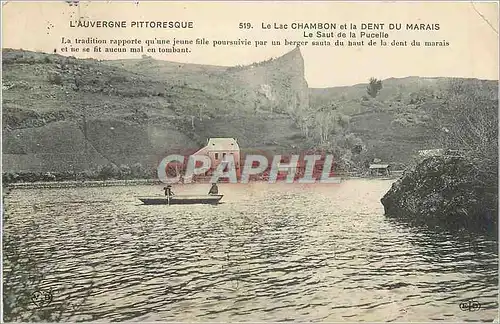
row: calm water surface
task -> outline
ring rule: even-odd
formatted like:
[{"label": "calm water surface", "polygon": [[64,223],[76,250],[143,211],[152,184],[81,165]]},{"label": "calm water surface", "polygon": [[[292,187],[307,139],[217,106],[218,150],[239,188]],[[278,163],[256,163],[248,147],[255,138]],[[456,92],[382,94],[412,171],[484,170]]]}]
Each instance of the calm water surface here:
[{"label": "calm water surface", "polygon": [[[218,190],[225,195],[220,205],[166,206],[143,206],[135,196],[162,195],[161,186],[22,190],[12,191],[6,200],[4,256],[11,263],[5,263],[6,293],[26,294],[38,289],[53,289],[53,300],[49,308],[60,304],[62,320],[151,321],[351,321],[494,321],[498,305],[498,243],[480,236],[454,235],[410,227],[385,218],[380,199],[393,182],[380,180],[350,180],[341,184],[303,186],[296,184],[222,184]],[[207,193],[210,185],[191,185],[173,189],[178,193]],[[13,313],[41,311],[27,301],[15,301]],[[472,298],[481,304],[481,310],[473,312],[459,310],[459,304]]]}]

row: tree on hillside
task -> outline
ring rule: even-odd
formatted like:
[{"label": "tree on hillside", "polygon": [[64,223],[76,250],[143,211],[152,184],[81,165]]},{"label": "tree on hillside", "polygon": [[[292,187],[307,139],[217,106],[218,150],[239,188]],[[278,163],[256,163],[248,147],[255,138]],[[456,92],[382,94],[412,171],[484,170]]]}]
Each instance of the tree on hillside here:
[{"label": "tree on hillside", "polygon": [[314,115],[315,125],[316,134],[318,135],[320,143],[324,143],[328,142],[331,134],[334,133],[339,124],[337,124],[338,118],[337,119],[338,114],[337,112],[338,106],[334,103],[324,106],[317,110],[316,114]]},{"label": "tree on hillside", "polygon": [[99,166],[98,169],[98,179],[100,180],[104,180],[113,179],[119,177],[120,173],[119,167],[112,163],[108,163],[110,164]]},{"label": "tree on hillside", "polygon": [[142,165],[141,163],[135,163],[130,167],[131,171],[131,176],[136,179],[140,179],[146,177],[147,171]]},{"label": "tree on hillside", "polygon": [[496,181],[497,176],[498,152],[498,88],[489,86],[481,81],[471,81],[452,79],[446,89],[444,97],[444,104],[434,112],[433,120],[437,121],[435,125],[438,132],[441,145],[446,148],[457,149],[462,151],[475,162],[478,170],[483,174]]},{"label": "tree on hillside", "polygon": [[369,81],[369,85],[367,87],[367,91],[368,95],[374,98],[378,95],[379,92],[382,88],[382,81],[372,77]]},{"label": "tree on hillside", "polygon": [[203,103],[198,106],[199,110],[198,112],[199,114],[199,120],[202,121],[203,121],[203,114],[206,109],[206,103]]},{"label": "tree on hillside", "polygon": [[130,179],[132,174],[131,169],[128,165],[123,164],[119,166],[119,170],[118,171],[120,180],[121,179]]},{"label": "tree on hillside", "polygon": [[341,129],[347,130],[349,126],[350,122],[350,117],[346,115],[339,113],[337,117],[337,123],[343,128]]},{"label": "tree on hillside", "polygon": [[195,117],[193,114],[191,117],[191,124],[192,130],[195,130]]},{"label": "tree on hillside", "polygon": [[51,84],[60,85],[64,84],[63,83],[63,80],[61,75],[57,73],[56,73],[49,75],[48,80]]},{"label": "tree on hillside", "polygon": [[19,179],[19,175],[15,172],[11,171],[7,172],[2,174],[2,179],[4,184],[14,183],[15,182]]}]

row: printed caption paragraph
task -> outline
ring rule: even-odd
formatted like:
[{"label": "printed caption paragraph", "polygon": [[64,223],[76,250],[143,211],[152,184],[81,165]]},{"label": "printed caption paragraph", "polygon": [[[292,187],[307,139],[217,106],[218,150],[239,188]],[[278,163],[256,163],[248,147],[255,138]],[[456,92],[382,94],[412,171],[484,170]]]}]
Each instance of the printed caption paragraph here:
[{"label": "printed caption paragraph", "polygon": [[[181,32],[168,32],[169,36],[142,38],[132,37],[114,38],[88,37],[76,37],[62,36],[59,51],[65,53],[137,53],[141,54],[184,53],[190,53],[204,47],[222,48],[233,47],[262,48],[270,46],[331,47],[369,48],[378,47],[446,47],[451,45],[447,39],[439,39],[437,34],[442,28],[439,23],[350,23],[292,23],[262,22],[258,23],[242,22],[233,27],[241,31],[241,37],[233,37],[229,39],[204,37],[202,33],[197,37],[183,37]],[[102,22],[93,24],[77,24],[73,22],[73,27],[118,26],[120,25]],[[267,31],[275,31],[270,38],[265,37]],[[282,31],[286,36],[277,37],[276,33]],[[252,34],[251,30],[260,30],[258,35]],[[405,32],[403,36],[397,36],[401,30]],[[195,28],[195,24],[191,22],[188,26]]]}]

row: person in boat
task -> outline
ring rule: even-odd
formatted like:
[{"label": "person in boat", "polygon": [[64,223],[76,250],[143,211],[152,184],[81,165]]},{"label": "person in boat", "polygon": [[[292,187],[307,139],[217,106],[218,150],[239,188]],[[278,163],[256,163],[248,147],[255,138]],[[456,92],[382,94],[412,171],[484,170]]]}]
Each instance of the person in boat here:
[{"label": "person in boat", "polygon": [[173,196],[174,194],[171,188],[173,187],[171,185],[167,185],[169,186],[163,188],[165,192],[165,196]]},{"label": "person in boat", "polygon": [[209,195],[217,195],[218,193],[218,188],[216,183],[212,183],[212,185],[209,191]]}]

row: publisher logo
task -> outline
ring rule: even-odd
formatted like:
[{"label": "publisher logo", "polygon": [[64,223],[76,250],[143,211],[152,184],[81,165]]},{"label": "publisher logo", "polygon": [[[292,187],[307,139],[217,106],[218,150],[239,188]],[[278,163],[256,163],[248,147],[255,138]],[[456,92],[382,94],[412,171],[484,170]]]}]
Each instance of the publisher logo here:
[{"label": "publisher logo", "polygon": [[35,304],[37,307],[41,308],[47,306],[52,302],[53,296],[52,291],[42,290],[37,290],[32,293],[31,299],[34,305]]},{"label": "publisher logo", "polygon": [[463,311],[470,311],[468,312],[478,311],[481,309],[481,305],[479,302],[472,300],[468,300],[470,301],[466,301],[459,304],[460,309]]}]

